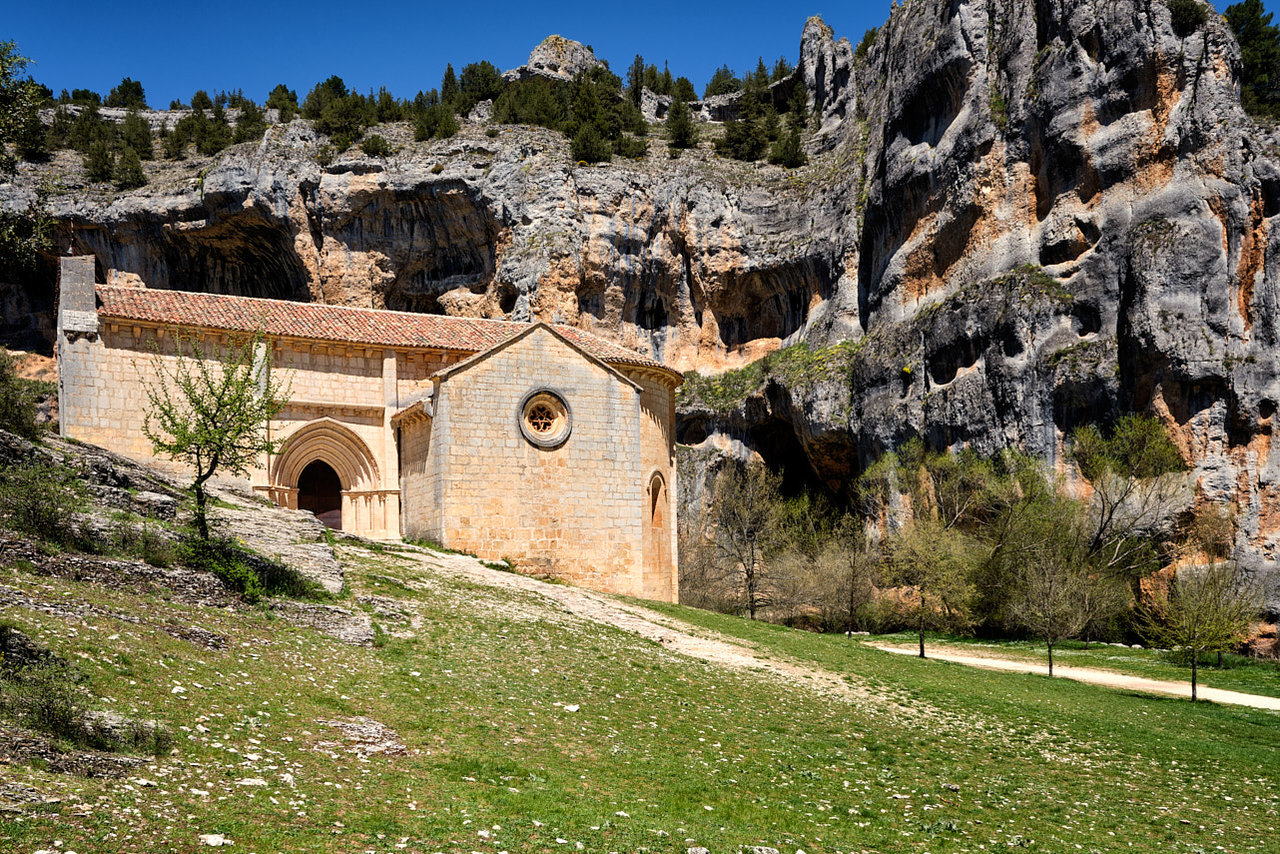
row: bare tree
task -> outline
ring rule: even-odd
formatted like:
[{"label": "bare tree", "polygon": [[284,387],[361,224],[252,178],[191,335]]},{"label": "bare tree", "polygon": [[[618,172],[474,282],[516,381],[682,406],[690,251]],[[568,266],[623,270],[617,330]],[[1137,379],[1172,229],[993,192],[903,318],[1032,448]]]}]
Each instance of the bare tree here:
[{"label": "bare tree", "polygon": [[194,471],[195,523],[201,539],[209,539],[206,484],[218,472],[243,476],[262,455],[276,452],[279,442],[268,437],[267,424],[284,406],[290,393],[272,376],[269,353],[262,347],[263,335],[257,334],[229,338],[226,345],[207,350],[196,335],[173,335],[177,352],[172,362],[157,349],[153,356],[153,377],[145,381],[148,400],[143,429],[155,452],[190,466]]},{"label": "bare tree", "polygon": [[1087,616],[1079,604],[1089,581],[1087,553],[1079,547],[1079,541],[1072,530],[1071,518],[1063,519],[1065,530],[1059,532],[1043,524],[1044,518],[1029,527],[1027,533],[1037,537],[1023,552],[1015,575],[1017,583],[1012,599],[1012,615],[1017,622],[1046,642],[1049,674],[1053,675],[1055,646],[1079,633],[1087,623]]},{"label": "bare tree", "polygon": [[1155,585],[1142,611],[1142,632],[1151,644],[1189,655],[1191,668],[1191,700],[1197,700],[1198,660],[1201,655],[1230,649],[1243,640],[1260,610],[1260,597],[1257,588],[1244,577],[1238,564],[1232,561],[1214,561],[1204,565],[1185,567],[1177,571],[1166,587]]},{"label": "bare tree", "polygon": [[1136,578],[1158,569],[1160,561],[1151,544],[1169,533],[1177,513],[1186,505],[1189,494],[1184,472],[1187,466],[1162,425],[1153,416],[1133,414],[1121,418],[1106,437],[1092,424],[1073,432],[1071,456],[1092,486],[1089,549],[1098,568]]},{"label": "bare tree", "polygon": [[717,553],[722,565],[740,580],[744,604],[750,618],[754,620],[760,608],[768,604],[768,590],[764,583],[766,551],[775,532],[778,513],[780,476],[773,474],[762,463],[754,462],[744,467],[730,465],[717,477],[716,494],[711,506],[711,516]]}]

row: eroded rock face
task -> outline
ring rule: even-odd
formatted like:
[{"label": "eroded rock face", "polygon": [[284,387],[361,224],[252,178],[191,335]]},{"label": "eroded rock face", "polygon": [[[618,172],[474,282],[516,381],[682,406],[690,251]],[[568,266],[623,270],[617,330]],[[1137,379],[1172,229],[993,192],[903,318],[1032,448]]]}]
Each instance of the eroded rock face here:
[{"label": "eroded rock face", "polygon": [[550,35],[533,49],[526,64],[504,72],[503,77],[508,81],[539,77],[565,81],[572,80],[579,72],[589,70],[601,64],[590,48],[577,41],[557,35]]},{"label": "eroded rock face", "polygon": [[[896,7],[863,57],[817,18],[805,23],[796,73],[772,88],[780,103],[800,84],[818,118],[808,166],[797,171],[718,160],[707,148],[671,160],[659,143],[644,161],[575,168],[561,136],[537,129],[504,127],[492,138],[473,122],[451,141],[415,145],[406,127],[380,129],[400,150],[384,160],[346,154],[322,168],[314,157],[322,141],[301,121],[272,129],[261,144],[233,148],[205,169],[118,198],[81,192],[55,198],[60,250],[93,251],[106,281],[481,316],[560,320],[587,328],[685,369],[715,370],[740,365],[790,343],[842,348],[842,371],[773,378],[730,412],[692,406],[684,412],[684,437],[732,448],[800,454],[820,481],[839,491],[875,456],[907,437],[924,436],[932,445],[1020,446],[1060,465],[1065,435],[1082,422],[1148,408],[1166,421],[1194,467],[1202,499],[1236,503],[1241,556],[1262,570],[1280,560],[1280,464],[1270,453],[1280,388],[1277,347],[1280,283],[1274,216],[1280,211],[1280,147],[1242,113],[1236,93],[1239,49],[1217,16],[1184,38],[1174,33],[1166,4],[1132,0],[911,0]],[[568,77],[591,58],[573,41],[550,39],[534,51],[526,72]],[[53,284],[46,279],[8,288],[0,305],[40,313]],[[12,207],[29,200],[36,176],[28,172],[0,195]],[[702,119],[719,120],[737,109],[732,96],[695,105]],[[6,315],[7,329],[46,330],[50,324]]]}]

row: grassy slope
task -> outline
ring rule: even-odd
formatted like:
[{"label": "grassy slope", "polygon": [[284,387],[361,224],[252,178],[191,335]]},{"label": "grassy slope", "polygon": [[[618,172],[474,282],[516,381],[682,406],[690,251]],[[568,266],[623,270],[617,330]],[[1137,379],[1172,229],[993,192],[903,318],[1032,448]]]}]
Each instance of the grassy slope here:
[{"label": "grassy slope", "polygon": [[[824,638],[669,606],[663,611],[753,641],[769,651],[856,675],[856,681],[894,698],[847,703],[792,686],[683,659],[620,631],[583,623],[539,599],[412,571],[387,554],[352,553],[354,591],[404,599],[413,623],[377,618],[392,635],[382,648],[350,647],[272,617],[268,611],[203,610],[0,569],[0,582],[46,601],[100,605],[75,622],[24,609],[0,608],[0,619],[9,619],[80,664],[109,708],[159,717],[181,727],[177,754],[137,773],[158,786],[54,776],[30,766],[0,766],[0,792],[20,784],[61,799],[0,820],[0,850],[31,851],[60,840],[76,851],[196,851],[199,833],[226,833],[241,851],[590,851],[679,850],[696,843],[718,851],[764,843],[790,851],[974,851],[1013,844],[1051,850],[1265,850],[1275,842],[1280,741],[1278,715],[1126,696],[1074,684],[905,660]],[[409,753],[360,759],[344,751],[341,734],[321,721],[365,715],[397,730]],[[165,624],[195,624],[233,639],[226,650],[205,650],[164,633]],[[266,787],[236,784],[246,778],[264,778]]]}]

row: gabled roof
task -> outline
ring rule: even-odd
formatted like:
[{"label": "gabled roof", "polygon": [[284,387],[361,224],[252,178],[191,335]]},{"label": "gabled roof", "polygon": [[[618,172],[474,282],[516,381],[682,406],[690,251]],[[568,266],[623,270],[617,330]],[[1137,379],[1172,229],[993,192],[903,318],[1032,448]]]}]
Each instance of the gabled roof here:
[{"label": "gabled roof", "polygon": [[[178,291],[98,285],[96,289],[101,317],[166,325],[177,325],[244,333],[262,331],[265,335],[398,348],[417,348],[477,353],[490,348],[531,327],[528,323],[435,315]],[[679,373],[638,353],[577,328],[561,324],[549,325],[558,335],[587,354],[606,363],[658,369],[679,377]]]},{"label": "gabled roof", "polygon": [[437,371],[431,378],[443,380],[464,371],[498,353],[512,344],[529,336],[538,330],[545,330],[556,339],[601,368],[616,379],[638,391],[642,390],[639,385],[619,372],[604,360],[594,355],[584,347],[568,338],[562,332],[566,327],[553,326],[542,322],[536,322],[516,332],[505,340],[464,360]]}]

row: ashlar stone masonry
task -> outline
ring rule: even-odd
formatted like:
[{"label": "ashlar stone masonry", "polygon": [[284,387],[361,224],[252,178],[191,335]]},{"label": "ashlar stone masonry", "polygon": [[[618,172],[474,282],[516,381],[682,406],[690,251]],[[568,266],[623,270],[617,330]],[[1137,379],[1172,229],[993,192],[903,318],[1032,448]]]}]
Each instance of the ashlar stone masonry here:
[{"label": "ashlar stone masonry", "polygon": [[425,536],[443,545],[599,590],[669,601],[677,599],[674,437],[674,391],[682,377],[670,368],[573,327],[449,317],[95,284],[92,256],[62,260],[58,341],[61,433],[146,461],[152,450],[141,429],[157,362],[173,366],[184,338],[196,335],[211,352],[236,336],[262,332],[262,353],[290,390],[289,403],[268,428],[282,443],[279,453],[261,460],[250,476],[253,487],[279,505],[311,510],[328,525],[375,539]]}]

